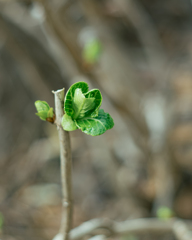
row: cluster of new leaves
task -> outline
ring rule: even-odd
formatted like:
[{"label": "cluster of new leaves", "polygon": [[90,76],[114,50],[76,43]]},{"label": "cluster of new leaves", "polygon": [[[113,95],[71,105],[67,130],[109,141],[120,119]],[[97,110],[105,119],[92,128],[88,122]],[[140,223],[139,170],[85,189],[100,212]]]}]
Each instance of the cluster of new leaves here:
[{"label": "cluster of new leaves", "polygon": [[[114,125],[113,120],[109,114],[104,112],[100,107],[102,102],[102,95],[98,89],[89,90],[88,84],[84,82],[77,82],[70,87],[66,94],[64,104],[64,109],[65,113],[62,119],[61,124],[64,130],[68,131],[72,131],[77,129],[81,129],[81,131],[89,135],[95,136],[103,134],[107,130],[111,129]],[[52,108],[44,101],[36,101],[35,104],[38,113],[36,113],[42,120],[46,121],[50,121],[50,119],[54,119],[54,113]]]},{"label": "cluster of new leaves", "polygon": [[88,84],[84,82],[79,82],[72,85],[67,92],[65,98],[64,105],[64,109],[65,113],[62,120],[62,125],[63,129],[67,131],[71,131],[75,130],[79,128],[83,132],[89,135],[95,136],[103,134],[107,130],[111,129],[114,125],[113,120],[109,114],[103,111],[105,110],[99,109],[101,105],[102,101],[102,95],[98,89],[89,90]]},{"label": "cluster of new leaves", "polygon": [[39,101],[39,100],[35,102],[35,105],[38,113],[35,114],[40,117],[40,119],[45,121],[50,118],[53,118],[54,114],[53,108],[50,107],[47,102],[43,101]]}]

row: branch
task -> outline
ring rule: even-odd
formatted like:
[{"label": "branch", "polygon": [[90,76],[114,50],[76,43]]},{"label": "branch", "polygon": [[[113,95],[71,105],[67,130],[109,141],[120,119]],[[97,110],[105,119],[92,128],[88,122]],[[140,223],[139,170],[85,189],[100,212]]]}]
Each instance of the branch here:
[{"label": "branch", "polygon": [[70,230],[72,226],[72,201],[71,180],[71,150],[69,132],[63,130],[62,126],[61,125],[61,121],[64,114],[63,108],[64,104],[64,89],[60,89],[62,90],[58,90],[55,92],[53,91],[55,99],[55,107],[56,119],[55,123],[57,126],[58,131],[59,135],[60,147],[61,172],[62,191],[63,197],[62,204],[63,208],[62,213],[62,217],[60,230],[61,240],[68,240],[68,235]]},{"label": "branch", "polygon": [[111,232],[113,228],[113,221],[112,221],[108,219],[94,219],[90,220],[71,230],[70,233],[70,239],[72,240],[76,240],[82,238],[87,235],[93,234],[96,230],[101,229],[107,229]]},{"label": "branch", "polygon": [[[141,219],[137,219],[129,220],[122,222],[115,222],[110,220],[104,219],[93,219],[84,223],[70,231],[70,239],[73,240],[83,239],[88,236],[95,235],[104,238],[104,235],[107,237],[116,236],[123,236],[131,234],[156,233],[156,234],[163,233],[167,233],[174,232],[178,239],[179,240],[188,240],[192,239],[189,235],[190,234],[189,230],[186,231],[188,225],[192,228],[192,221],[185,221],[176,219],[164,220],[160,220],[156,218],[145,218]],[[62,235],[58,234],[53,240],[62,240]],[[103,235],[103,230],[108,230],[108,234]],[[184,230],[185,227],[185,231],[181,229],[181,225]],[[184,237],[188,235],[188,238]]]}]

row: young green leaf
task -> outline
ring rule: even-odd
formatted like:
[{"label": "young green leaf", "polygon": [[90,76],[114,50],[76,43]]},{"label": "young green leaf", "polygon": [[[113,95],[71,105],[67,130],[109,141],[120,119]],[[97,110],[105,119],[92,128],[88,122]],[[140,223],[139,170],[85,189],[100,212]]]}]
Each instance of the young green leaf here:
[{"label": "young green leaf", "polygon": [[38,113],[35,114],[40,117],[41,120],[46,121],[47,118],[53,118],[54,114],[53,109],[52,107],[51,109],[47,102],[38,100],[38,101],[35,102],[35,106],[37,110]]},{"label": "young green leaf", "polygon": [[75,113],[75,110],[73,104],[75,92],[76,89],[81,89],[82,94],[86,94],[84,93],[88,92],[89,88],[87,83],[83,82],[78,82],[74,84],[70,87],[65,96],[64,110],[67,115],[72,117],[72,119]]},{"label": "young green leaf", "polygon": [[47,118],[53,118],[54,114],[53,108],[50,108],[48,112],[47,113]]},{"label": "young green leaf", "polygon": [[72,119],[71,117],[66,114],[63,115],[65,116],[63,116],[61,124],[64,130],[68,131],[72,131],[78,129],[78,128],[75,123]]},{"label": "young green leaf", "polygon": [[46,121],[48,112],[46,111],[42,111],[34,114],[36,114],[36,115],[40,117],[41,120]]},{"label": "young green leaf", "polygon": [[90,116],[88,117],[83,118],[75,120],[77,127],[80,129],[85,133],[89,135],[95,136],[103,134],[105,131],[111,129],[114,125],[113,119],[111,117],[108,113],[105,113],[103,109],[100,109],[97,117],[94,118]]},{"label": "young green leaf", "polygon": [[46,101],[41,101],[39,100],[35,102],[35,106],[37,110],[37,112],[47,111],[51,108],[50,107]]}]

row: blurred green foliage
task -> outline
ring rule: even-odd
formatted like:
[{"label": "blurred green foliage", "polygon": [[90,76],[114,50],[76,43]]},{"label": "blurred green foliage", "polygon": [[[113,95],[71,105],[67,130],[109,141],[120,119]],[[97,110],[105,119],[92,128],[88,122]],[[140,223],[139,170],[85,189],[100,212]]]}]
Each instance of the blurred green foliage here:
[{"label": "blurred green foliage", "polygon": [[124,236],[120,239],[123,240],[139,240],[139,238],[134,235],[126,235],[128,236]]},{"label": "blurred green foliage", "polygon": [[83,58],[86,63],[93,64],[98,61],[99,58],[101,53],[102,47],[100,41],[97,39],[95,39],[90,42],[86,44],[85,45],[83,49],[83,54],[82,52]]},{"label": "blurred green foliage", "polygon": [[164,220],[172,218],[174,215],[173,211],[169,208],[165,206],[160,207],[157,211],[157,217],[160,219]]},{"label": "blurred green foliage", "polygon": [[2,230],[4,222],[4,217],[2,213],[0,211],[0,232]]}]

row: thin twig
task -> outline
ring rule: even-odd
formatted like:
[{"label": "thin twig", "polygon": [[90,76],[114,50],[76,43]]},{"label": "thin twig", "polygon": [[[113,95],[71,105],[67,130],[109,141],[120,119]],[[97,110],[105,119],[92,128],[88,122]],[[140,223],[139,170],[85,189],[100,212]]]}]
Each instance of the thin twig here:
[{"label": "thin twig", "polygon": [[63,208],[62,213],[62,218],[61,222],[60,233],[62,236],[61,240],[67,240],[68,238],[69,232],[72,226],[72,201],[71,180],[71,152],[70,141],[69,132],[63,130],[62,126],[61,125],[61,121],[64,113],[63,109],[64,103],[64,89],[60,89],[55,92],[53,91],[55,98],[55,107],[56,119],[55,123],[57,126],[58,131],[59,135],[60,147],[61,172],[62,191],[63,197],[62,204]]},{"label": "thin twig", "polygon": [[75,63],[77,68],[80,72],[84,70],[82,63],[81,55],[78,54],[79,50],[77,44],[75,44],[75,42],[70,40],[69,36],[62,30],[63,28],[62,24],[58,18],[59,17],[55,14],[54,13],[47,2],[48,1],[42,0],[35,0],[38,2],[43,6],[45,11],[46,17],[46,19],[50,27],[61,42],[63,42],[69,51],[74,60],[74,65]]},{"label": "thin twig", "polygon": [[94,236],[88,239],[89,240],[105,240],[106,238],[106,236],[104,235],[98,235]]}]

